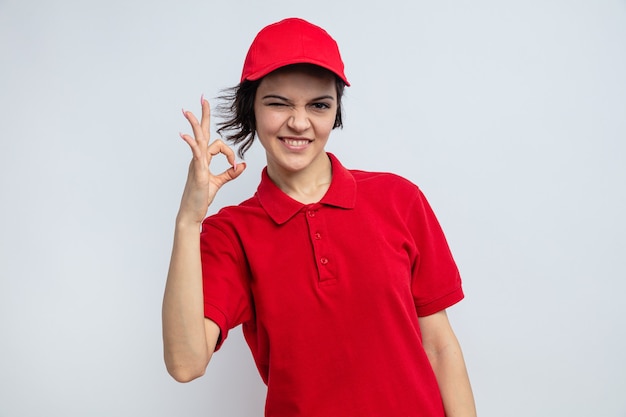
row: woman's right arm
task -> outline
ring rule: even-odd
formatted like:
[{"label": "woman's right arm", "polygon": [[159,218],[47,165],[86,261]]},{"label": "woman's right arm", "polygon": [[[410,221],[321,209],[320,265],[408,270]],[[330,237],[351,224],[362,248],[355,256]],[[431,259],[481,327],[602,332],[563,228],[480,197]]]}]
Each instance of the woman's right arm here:
[{"label": "woman's right arm", "polygon": [[[200,123],[191,112],[182,111],[192,127],[194,136],[180,134],[192,151],[193,157],[190,164],[188,176],[176,221],[173,247],[163,302],[162,315],[164,351],[165,362],[168,372],[179,382],[190,381],[204,374],[219,337],[220,330],[214,322],[204,317],[202,282],[202,270],[200,252],[200,234],[201,224],[216,193],[225,183],[239,176],[245,168],[245,163],[236,164],[234,152],[219,139],[209,144],[210,110],[208,102],[202,98],[202,115]],[[209,167],[212,157],[221,154],[225,155],[232,167],[217,176],[210,173]]]}]

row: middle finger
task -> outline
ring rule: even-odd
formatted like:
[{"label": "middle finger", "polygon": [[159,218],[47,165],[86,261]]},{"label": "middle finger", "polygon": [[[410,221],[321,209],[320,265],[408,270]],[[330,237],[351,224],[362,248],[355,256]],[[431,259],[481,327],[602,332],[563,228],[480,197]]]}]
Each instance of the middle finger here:
[{"label": "middle finger", "polygon": [[201,124],[201,129],[208,143],[210,140],[210,117],[211,111],[209,102],[205,99],[203,95],[201,97],[201,106],[202,112],[200,126]]}]

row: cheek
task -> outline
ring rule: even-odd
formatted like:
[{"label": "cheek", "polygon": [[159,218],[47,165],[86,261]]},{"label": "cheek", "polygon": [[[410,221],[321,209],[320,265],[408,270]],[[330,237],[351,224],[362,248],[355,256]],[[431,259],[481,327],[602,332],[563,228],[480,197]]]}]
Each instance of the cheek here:
[{"label": "cheek", "polygon": [[256,123],[257,131],[271,132],[279,129],[283,122],[279,114],[274,113],[265,111],[261,111],[256,114]]},{"label": "cheek", "polygon": [[335,118],[334,116],[331,118],[326,118],[318,124],[320,131],[320,133],[324,133],[325,135],[329,135],[333,129],[333,127],[335,123]]}]

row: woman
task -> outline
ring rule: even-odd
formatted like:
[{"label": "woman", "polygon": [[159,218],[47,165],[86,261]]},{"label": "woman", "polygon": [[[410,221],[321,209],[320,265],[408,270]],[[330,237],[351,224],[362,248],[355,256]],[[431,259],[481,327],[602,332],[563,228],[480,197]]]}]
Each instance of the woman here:
[{"label": "woman", "polygon": [[[262,378],[267,385],[266,416],[475,416],[474,402],[461,351],[444,310],[464,298],[459,275],[438,222],[418,187],[393,174],[348,170],[324,148],[333,129],[341,126],[341,96],[348,83],[336,43],[324,30],[301,19],[285,19],[261,30],[248,51],[240,83],[231,98],[231,116],[219,129],[245,152],[257,136],[268,159],[256,195],[235,207],[228,207],[205,219],[206,212],[220,186],[242,174],[246,163],[236,164],[234,152],[221,140],[209,141],[210,113],[208,102],[202,98],[202,116],[199,122],[191,112],[184,111],[194,135],[181,135],[194,154],[176,223],[173,251],[163,304],[164,349],[167,369],[177,381],[188,381],[203,375],[213,353],[221,347],[230,329],[240,324]],[[218,175],[210,171],[211,159],[222,153],[233,167]]]}]

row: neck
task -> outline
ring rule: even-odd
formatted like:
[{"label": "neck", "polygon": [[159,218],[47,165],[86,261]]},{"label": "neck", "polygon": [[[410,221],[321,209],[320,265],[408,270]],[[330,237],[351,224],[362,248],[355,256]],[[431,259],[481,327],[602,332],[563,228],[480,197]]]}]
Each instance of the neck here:
[{"label": "neck", "polygon": [[268,164],[268,175],[277,186],[285,193],[295,200],[305,204],[311,204],[320,201],[327,191],[331,183],[332,177],[332,167],[331,162],[328,156],[324,154],[319,160],[319,162],[313,164],[303,170],[297,171],[289,171],[283,170],[278,167]]}]

